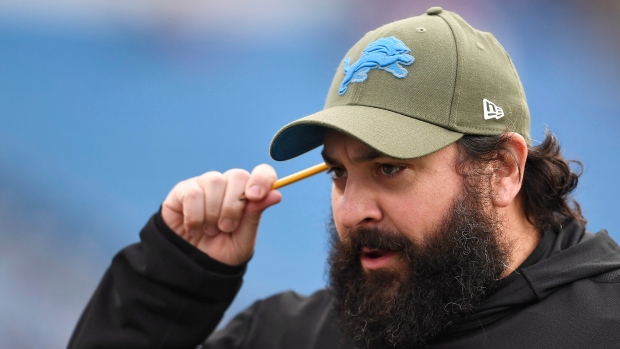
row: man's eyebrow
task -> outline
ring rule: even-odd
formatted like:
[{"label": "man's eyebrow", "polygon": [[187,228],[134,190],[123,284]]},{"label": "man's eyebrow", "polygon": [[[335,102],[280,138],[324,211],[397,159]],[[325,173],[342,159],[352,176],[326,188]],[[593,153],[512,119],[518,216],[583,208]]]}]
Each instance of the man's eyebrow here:
[{"label": "man's eyebrow", "polygon": [[[377,159],[378,158],[388,157],[388,156],[373,149],[369,149],[355,156],[354,156],[352,160],[353,163],[360,163],[369,162]],[[333,165],[339,163],[339,161],[334,160],[324,149],[321,154],[325,162],[325,163]]]},{"label": "man's eyebrow", "polygon": [[323,158],[325,163],[329,165],[333,165],[336,164],[336,161],[332,158],[323,150],[321,153],[321,154]]}]

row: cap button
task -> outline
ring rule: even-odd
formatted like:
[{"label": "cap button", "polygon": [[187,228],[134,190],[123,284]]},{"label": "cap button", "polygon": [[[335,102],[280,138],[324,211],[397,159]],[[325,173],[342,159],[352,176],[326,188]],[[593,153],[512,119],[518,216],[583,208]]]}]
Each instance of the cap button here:
[{"label": "cap button", "polygon": [[440,7],[432,7],[428,9],[427,12],[428,15],[437,15],[439,14],[444,10]]}]

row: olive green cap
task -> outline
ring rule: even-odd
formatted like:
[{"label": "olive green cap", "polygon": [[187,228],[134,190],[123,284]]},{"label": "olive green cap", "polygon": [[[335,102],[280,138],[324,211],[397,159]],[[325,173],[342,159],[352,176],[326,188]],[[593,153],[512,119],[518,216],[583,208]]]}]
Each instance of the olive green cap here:
[{"label": "olive green cap", "polygon": [[433,6],[426,14],[390,23],[368,33],[349,50],[336,72],[323,110],[292,122],[282,128],[272,139],[270,154],[276,160],[288,160],[322,145],[325,128],[335,130],[353,137],[382,153],[394,158],[405,159],[420,157],[436,151],[458,140],[464,135],[496,135],[511,131],[520,133],[531,146],[529,111],[521,82],[509,56],[492,34],[474,29],[457,14]]}]

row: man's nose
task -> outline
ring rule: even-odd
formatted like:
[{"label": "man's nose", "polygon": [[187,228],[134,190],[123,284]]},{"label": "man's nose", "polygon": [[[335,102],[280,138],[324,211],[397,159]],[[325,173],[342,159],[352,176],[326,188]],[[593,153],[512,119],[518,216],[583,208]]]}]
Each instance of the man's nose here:
[{"label": "man's nose", "polygon": [[383,213],[378,198],[378,193],[362,183],[357,184],[348,182],[345,189],[335,201],[335,208],[339,212],[335,212],[340,224],[348,229],[358,228],[364,226],[371,225],[378,222],[383,218]]}]

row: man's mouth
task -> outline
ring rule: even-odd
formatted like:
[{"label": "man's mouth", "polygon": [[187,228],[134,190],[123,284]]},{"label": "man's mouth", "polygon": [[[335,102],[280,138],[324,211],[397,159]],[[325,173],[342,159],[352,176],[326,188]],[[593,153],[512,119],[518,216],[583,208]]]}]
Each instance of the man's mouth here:
[{"label": "man's mouth", "polygon": [[374,270],[386,267],[394,261],[397,255],[395,251],[370,248],[362,248],[361,252],[360,259],[362,266],[365,270]]}]

